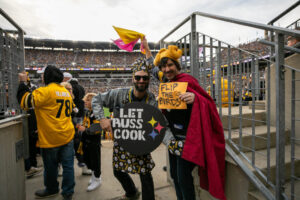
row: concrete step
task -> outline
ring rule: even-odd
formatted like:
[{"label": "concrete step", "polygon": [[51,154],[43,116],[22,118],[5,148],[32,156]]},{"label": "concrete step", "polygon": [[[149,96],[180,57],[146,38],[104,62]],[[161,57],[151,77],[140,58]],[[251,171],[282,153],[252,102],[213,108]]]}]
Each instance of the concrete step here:
[{"label": "concrete step", "polygon": [[[255,164],[257,168],[261,169],[264,174],[267,174],[267,150],[265,149],[263,150],[256,151],[255,156]],[[290,180],[291,174],[291,145],[286,145],[285,148],[285,179],[286,181]],[[270,175],[269,180],[274,183],[276,182],[276,148],[271,148],[270,151]],[[300,175],[300,161],[299,159],[295,161],[295,176],[299,177]],[[300,146],[296,146],[295,149],[295,156],[300,155]],[[251,160],[252,158],[252,154],[253,153],[249,152],[245,155]],[[251,190],[255,189],[255,187],[254,186],[249,189]],[[258,175],[256,172],[254,174]]]},{"label": "concrete step", "polygon": [[[257,190],[257,188],[251,183],[249,179],[240,168],[232,159],[230,156],[226,155],[226,184],[225,182],[226,190],[226,194],[228,199],[235,200],[248,200],[248,192]],[[262,150],[255,151],[255,164],[257,168],[259,168],[265,175],[267,172],[267,153],[266,149]],[[275,185],[276,163],[276,149],[271,147],[270,152],[270,174],[269,181]],[[286,144],[285,149],[285,181],[288,182],[291,176],[291,170],[290,172],[291,166],[290,157],[291,146]],[[300,176],[300,161],[299,157],[300,153],[300,146],[296,146],[295,154],[298,159],[295,163],[295,176],[298,177]],[[250,164],[240,155],[241,160],[243,161],[247,168],[253,171],[253,172],[260,180],[263,184],[267,185],[267,183],[260,177],[251,164]],[[245,153],[245,154],[249,160],[252,160],[252,152]]]},{"label": "concrete step", "polygon": [[[260,191],[256,190],[254,191],[252,191],[248,192],[248,200],[264,200],[266,199]],[[294,184],[294,199],[300,199],[300,181],[295,181]],[[288,181],[285,185],[285,192],[287,195],[290,200],[291,198],[291,183],[289,182]],[[274,195],[275,197],[275,192],[272,190],[271,190]]]},{"label": "concrete step", "polygon": [[[266,149],[267,147],[267,127],[268,126],[265,125],[261,126],[256,126],[255,129],[255,150],[259,150]],[[244,148],[242,150],[243,152],[247,152],[251,151],[252,145],[252,127],[246,127],[242,129],[242,144]],[[270,147],[275,147],[276,145],[276,127],[271,126],[270,129]],[[239,144],[239,129],[233,129],[231,132],[231,137],[232,141],[236,144]],[[289,144],[290,140],[290,131],[286,130],[285,138],[286,144]],[[225,136],[229,137],[228,136],[228,131],[224,131]]]},{"label": "concrete step", "polygon": [[[232,107],[231,110],[231,128],[234,129],[238,129],[240,126],[240,122],[241,120],[242,127],[251,127],[252,125],[252,109],[248,109],[250,108],[247,106],[243,106],[242,109],[241,114],[242,114],[240,118],[240,114],[239,107]],[[266,124],[266,111],[264,110],[255,110],[254,118],[255,120],[255,126],[261,126]],[[228,108],[223,108],[222,111],[222,116],[221,118],[223,126],[225,130],[228,129],[229,125],[228,127],[229,114],[228,116],[229,111]],[[242,120],[239,119],[242,118]]]},{"label": "concrete step", "polygon": [[[266,105],[265,101],[255,101],[254,106],[255,106],[255,110],[266,110]],[[252,109],[252,103],[253,105],[252,101],[249,101],[249,109]]]}]

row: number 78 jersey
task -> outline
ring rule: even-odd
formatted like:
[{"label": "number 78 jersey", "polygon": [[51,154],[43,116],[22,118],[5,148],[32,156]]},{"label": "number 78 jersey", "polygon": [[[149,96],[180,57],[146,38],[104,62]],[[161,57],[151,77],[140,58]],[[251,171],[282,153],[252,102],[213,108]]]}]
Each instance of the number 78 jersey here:
[{"label": "number 78 jersey", "polygon": [[56,83],[51,83],[46,86],[37,89],[32,92],[32,104],[34,108],[37,120],[38,135],[39,139],[39,144],[41,148],[48,148],[61,146],[68,143],[73,139],[74,133],[74,127],[72,123],[71,114],[73,107],[73,101],[71,96],[69,92],[62,86]]}]

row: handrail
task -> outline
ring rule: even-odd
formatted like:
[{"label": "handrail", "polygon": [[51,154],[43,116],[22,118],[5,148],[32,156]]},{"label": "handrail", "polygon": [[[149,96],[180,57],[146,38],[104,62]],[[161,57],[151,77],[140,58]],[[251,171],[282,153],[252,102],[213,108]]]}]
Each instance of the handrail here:
[{"label": "handrail", "polygon": [[28,114],[22,114],[14,117],[10,117],[5,119],[0,120],[0,125],[5,124],[3,123],[7,123],[13,121],[19,120],[23,118],[28,116]]},{"label": "handrail", "polygon": [[210,18],[232,23],[250,27],[260,29],[276,32],[296,37],[300,37],[300,31],[296,30],[292,30],[276,26],[268,25],[260,23],[243,20],[226,17],[218,15],[211,14],[202,12],[195,12],[186,18],[161,39],[158,41],[160,42],[167,38],[169,36],[173,33],[179,28],[185,24],[193,15],[197,15]]},{"label": "handrail", "polygon": [[300,69],[297,69],[288,65],[284,64],[284,67],[286,67],[290,69],[291,70],[293,70],[300,73]]},{"label": "handrail", "polygon": [[292,26],[292,25],[297,23],[299,21],[300,23],[300,18],[296,20],[292,23],[285,27],[288,28]]},{"label": "handrail", "polygon": [[179,28],[183,25],[188,21],[189,21],[191,16],[189,16],[186,18],[179,24],[174,28],[160,40],[159,40],[158,44],[159,43],[165,39],[170,35],[173,33]]},{"label": "handrail", "polygon": [[247,174],[247,175],[253,184],[260,188],[260,189],[262,193],[266,198],[266,199],[271,200],[275,199],[274,195],[268,190],[266,186],[261,183],[260,181],[255,175],[243,162],[235,152],[230,148],[228,144],[226,144],[225,148],[227,153],[228,153],[231,158],[239,165],[244,173]]},{"label": "handrail", "polygon": [[[300,49],[292,47],[285,45],[284,48],[286,50],[292,51],[298,53],[300,53]],[[275,47],[275,43],[273,42],[268,41],[263,39],[259,40],[259,42],[266,45],[273,46]]]},{"label": "handrail", "polygon": [[[228,46],[230,46],[235,49],[240,50],[243,52],[248,54],[259,58],[259,56],[253,53],[243,49],[239,47],[235,46],[223,41],[213,37],[207,35],[201,32],[197,32],[200,34],[213,39],[219,41],[223,44],[224,44]],[[262,58],[259,59],[266,61],[267,62],[274,63],[274,62],[268,59]]]},{"label": "handrail", "polygon": [[300,4],[300,0],[297,1],[297,2],[292,5],[276,17],[267,24],[270,25],[271,25],[275,22],[281,18],[289,12],[295,8]]},{"label": "handrail", "polygon": [[24,34],[26,34],[24,30],[11,18],[10,18],[6,12],[4,12],[4,10],[0,8],[0,14],[13,25],[16,27],[14,28],[16,28]]},{"label": "handrail", "polygon": [[236,19],[233,18],[216,15],[211,14],[202,12],[196,12],[192,13],[194,14],[210,18],[228,22],[232,23],[246,26],[254,28],[266,30],[281,33],[286,35],[290,35],[296,37],[300,37],[300,31],[294,30],[290,30],[285,28],[277,27],[279,26],[266,25],[262,23],[253,22],[244,20]]}]

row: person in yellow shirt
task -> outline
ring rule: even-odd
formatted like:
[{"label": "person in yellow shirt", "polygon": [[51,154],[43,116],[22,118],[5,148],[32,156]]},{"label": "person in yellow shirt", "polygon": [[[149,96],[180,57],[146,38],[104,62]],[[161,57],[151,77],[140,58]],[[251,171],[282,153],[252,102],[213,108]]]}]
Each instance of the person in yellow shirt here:
[{"label": "person in yellow shirt", "polygon": [[73,107],[73,101],[70,92],[60,85],[63,79],[63,74],[59,69],[54,66],[49,65],[46,68],[43,75],[45,86],[30,92],[26,85],[27,75],[25,72],[19,74],[19,79],[20,83],[18,89],[17,96],[21,109],[27,110],[28,109],[33,108],[37,118],[38,140],[44,165],[44,181],[45,189],[42,189],[35,192],[36,198],[43,198],[56,195],[59,191],[59,184],[57,180],[58,170],[58,163],[61,162],[63,169],[62,194],[65,200],[71,199],[74,192],[75,181],[74,180],[74,152],[73,147],[74,127],[72,123],[71,114]]}]

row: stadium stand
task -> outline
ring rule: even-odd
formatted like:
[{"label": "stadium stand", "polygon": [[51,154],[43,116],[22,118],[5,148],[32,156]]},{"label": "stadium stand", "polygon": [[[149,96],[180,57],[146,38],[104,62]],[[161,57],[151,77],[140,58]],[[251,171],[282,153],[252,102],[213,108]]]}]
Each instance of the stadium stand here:
[{"label": "stadium stand", "polygon": [[[139,44],[136,45],[133,52],[128,52],[120,50],[117,46],[112,43],[106,42],[71,41],[65,40],[35,39],[31,38],[25,38],[25,68],[30,74],[31,80],[37,85],[41,85],[39,76],[36,71],[49,64],[57,66],[63,71],[69,71],[74,77],[78,79],[80,84],[85,88],[86,92],[104,92],[109,89],[127,86],[131,86],[131,66],[137,58],[145,56],[140,52],[140,48]],[[153,43],[149,43],[154,55],[156,54],[159,49],[159,45]],[[151,90],[155,90],[155,82],[154,80],[150,87]]]},{"label": "stadium stand", "polygon": [[[39,85],[39,79],[36,71],[46,65],[51,64],[61,68],[61,70],[70,72],[72,75],[78,79],[80,84],[85,87],[86,92],[104,92],[109,89],[127,86],[131,86],[131,65],[137,58],[143,56],[139,50],[140,46],[136,45],[133,52],[127,52],[120,50],[117,46],[112,43],[106,42],[100,42],[78,41],[59,40],[41,39],[25,38],[25,62],[26,70],[28,70],[35,84]],[[269,51],[268,47],[258,42],[258,39],[247,43],[241,44],[238,47],[247,51],[252,52],[263,57],[269,55]],[[158,88],[156,80],[152,80],[150,87],[151,91],[156,95]],[[159,49],[159,44],[149,43],[150,47],[153,51],[154,57]],[[231,49],[231,57],[238,59],[238,51],[235,49]],[[226,48],[221,52],[222,60],[226,60],[228,52]],[[246,58],[246,54],[242,54],[244,60]]]}]

